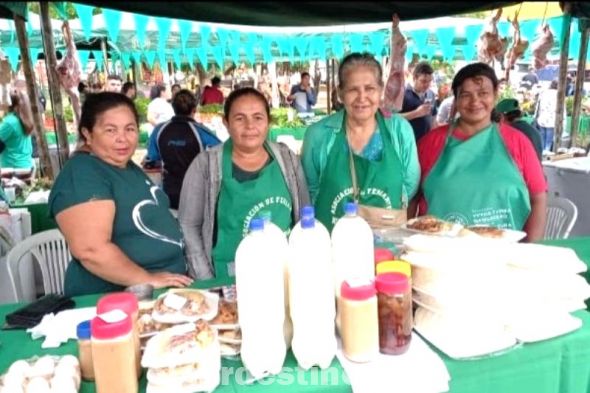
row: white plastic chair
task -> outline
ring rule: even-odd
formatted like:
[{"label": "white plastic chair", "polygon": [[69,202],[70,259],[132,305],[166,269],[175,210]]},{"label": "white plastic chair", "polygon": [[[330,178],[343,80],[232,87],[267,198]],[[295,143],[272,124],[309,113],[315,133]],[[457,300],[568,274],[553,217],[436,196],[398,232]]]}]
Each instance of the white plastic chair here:
[{"label": "white plastic chair", "polygon": [[15,298],[17,302],[30,301],[35,299],[25,299],[23,293],[23,285],[34,285],[24,282],[21,273],[22,263],[27,261],[27,256],[31,256],[33,261],[39,264],[41,270],[43,281],[43,286],[45,294],[56,293],[63,294],[65,272],[66,268],[71,259],[71,255],[66,240],[58,229],[53,229],[41,232],[26,238],[13,247],[9,252],[6,258],[9,276],[12,285]]},{"label": "white plastic chair", "polygon": [[555,195],[549,195],[547,203],[547,217],[544,234],[544,239],[563,239],[568,238],[571,231],[577,219],[578,214],[578,210],[575,204],[571,200]]}]

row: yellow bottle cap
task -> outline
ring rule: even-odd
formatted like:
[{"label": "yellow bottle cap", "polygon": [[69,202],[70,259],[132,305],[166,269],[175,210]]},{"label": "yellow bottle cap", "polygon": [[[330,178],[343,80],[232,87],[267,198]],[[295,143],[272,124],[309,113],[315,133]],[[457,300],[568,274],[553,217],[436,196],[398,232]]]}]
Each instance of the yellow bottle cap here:
[{"label": "yellow bottle cap", "polygon": [[381,262],[376,265],[376,274],[388,273],[393,272],[398,272],[404,274],[409,277],[411,277],[411,266],[408,262],[400,260],[390,260]]}]

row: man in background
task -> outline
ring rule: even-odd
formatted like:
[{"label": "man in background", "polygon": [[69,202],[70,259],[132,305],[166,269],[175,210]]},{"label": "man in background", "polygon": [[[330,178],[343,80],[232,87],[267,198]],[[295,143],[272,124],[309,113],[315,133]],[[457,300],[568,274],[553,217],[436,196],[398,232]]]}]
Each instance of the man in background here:
[{"label": "man in background", "polygon": [[313,112],[312,106],[317,103],[317,95],[315,91],[311,86],[310,81],[310,74],[304,71],[301,75],[301,80],[299,84],[292,86],[290,93],[286,100],[295,108],[298,113],[304,112],[305,113]]},{"label": "man in background", "polygon": [[434,69],[426,62],[420,62],[415,67],[413,71],[413,79],[412,84],[406,85],[402,107],[400,114],[410,122],[414,132],[416,142],[432,128],[436,126],[436,122],[434,117],[437,113],[434,103],[435,99],[434,93],[429,89],[433,79]]},{"label": "man in background", "polygon": [[197,108],[197,101],[195,96],[190,90],[182,89],[172,98],[172,105],[175,115],[172,119],[159,124],[155,127],[150,137],[147,156],[144,165],[157,162],[161,160],[163,169],[162,174],[163,189],[170,199],[170,208],[178,210],[180,192],[186,171],[193,160],[199,153],[222,142],[207,128],[193,119]]},{"label": "man in background", "polygon": [[122,84],[122,78],[117,75],[109,75],[107,78],[104,88],[104,91],[111,92],[115,92],[119,93],[121,92]]},{"label": "man in background", "polygon": [[137,94],[136,85],[132,82],[125,82],[122,87],[121,92],[123,94],[124,94],[132,100],[136,99]]},{"label": "man in background", "polygon": [[201,100],[201,105],[220,104],[221,106],[224,102],[224,98],[223,93],[220,88],[221,79],[216,76],[211,79],[211,86],[206,86],[202,93]]}]

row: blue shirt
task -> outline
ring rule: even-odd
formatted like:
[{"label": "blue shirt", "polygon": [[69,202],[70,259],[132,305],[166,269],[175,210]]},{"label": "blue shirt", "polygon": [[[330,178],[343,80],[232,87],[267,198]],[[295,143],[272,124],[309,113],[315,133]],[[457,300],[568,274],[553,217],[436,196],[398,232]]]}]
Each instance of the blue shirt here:
[{"label": "blue shirt", "polygon": [[310,92],[304,90],[299,84],[292,86],[291,90],[290,95],[293,95],[299,93],[305,93],[306,97],[307,105],[305,106],[299,105],[296,99],[293,100],[292,105],[298,113],[301,112],[312,112],[312,106],[316,104],[317,97],[313,88],[310,88]]},{"label": "blue shirt", "polygon": [[425,102],[425,99],[431,99],[432,106],[432,110],[431,114],[426,116],[415,118],[409,121],[413,129],[416,141],[416,142],[432,128],[432,118],[438,113],[434,104],[435,99],[433,91],[427,90],[424,99],[420,98],[418,94],[412,89],[414,88],[408,86],[405,90],[401,113],[405,113],[410,112],[416,109]]}]

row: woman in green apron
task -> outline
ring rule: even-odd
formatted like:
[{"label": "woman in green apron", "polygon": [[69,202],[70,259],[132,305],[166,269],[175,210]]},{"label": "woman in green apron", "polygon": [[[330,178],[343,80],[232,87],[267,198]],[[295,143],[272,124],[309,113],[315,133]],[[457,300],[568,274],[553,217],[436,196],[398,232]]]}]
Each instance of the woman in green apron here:
[{"label": "woman in green apron", "polygon": [[498,88],[498,80],[493,69],[484,63],[473,63],[461,69],[454,78],[452,86],[455,97],[455,108],[460,117],[449,125],[432,130],[419,144],[419,153],[423,177],[421,187],[422,196],[421,213],[427,213],[449,221],[457,222],[467,226],[478,225],[520,230],[526,230],[529,242],[542,238],[545,223],[546,185],[534,148],[525,135],[505,124],[498,124],[494,109]]},{"label": "woman in green apron", "polygon": [[399,115],[385,116],[379,110],[383,88],[382,68],[371,54],[352,53],[343,59],[339,68],[339,93],[345,108],[315,124],[307,130],[303,146],[302,161],[316,211],[316,216],[330,231],[343,213],[344,204],[354,199],[361,205],[362,215],[371,223],[370,217],[375,217],[371,209],[380,208],[389,210],[378,210],[379,214],[394,216],[398,213],[405,220],[407,202],[417,190],[419,178],[419,169],[415,142],[412,129],[409,123]]},{"label": "woman in green apron", "polygon": [[270,109],[264,96],[257,90],[250,88],[234,90],[227,98],[224,109],[224,123],[231,137],[223,144],[198,155],[187,171],[181,192],[178,217],[184,233],[191,276],[199,279],[216,278],[230,285],[234,280],[234,257],[238,245],[247,232],[250,220],[264,212],[270,212],[274,223],[287,233],[299,219],[299,211],[302,206],[309,203],[309,193],[297,156],[284,145],[267,141],[270,121]]}]

